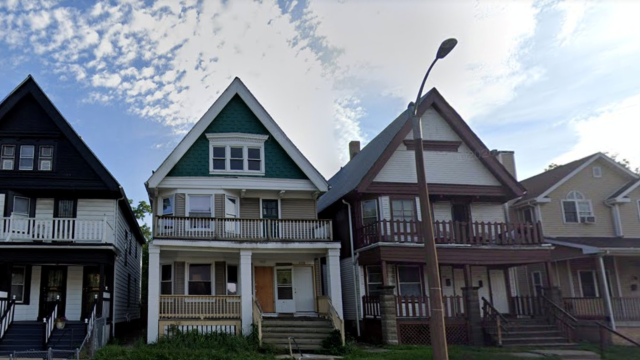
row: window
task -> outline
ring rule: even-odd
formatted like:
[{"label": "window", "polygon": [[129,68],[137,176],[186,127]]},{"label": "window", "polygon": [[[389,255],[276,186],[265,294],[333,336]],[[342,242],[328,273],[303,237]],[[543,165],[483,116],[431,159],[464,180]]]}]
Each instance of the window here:
[{"label": "window", "polygon": [[191,219],[189,222],[189,228],[194,229],[211,229],[213,224],[211,220],[204,219],[206,218],[211,218],[213,214],[212,210],[211,195],[188,195],[188,216],[194,218],[201,218],[199,219]]},{"label": "window", "polygon": [[[599,277],[596,271],[590,270],[586,271],[580,270],[579,269],[578,274],[580,285],[581,292],[583,297],[600,297]],[[612,295],[610,276],[607,270],[607,283],[609,294]]]},{"label": "window", "polygon": [[527,207],[522,211],[523,221],[526,223],[534,223],[534,220],[533,209],[529,207]]},{"label": "window", "polygon": [[277,300],[293,300],[293,294],[292,273],[292,269],[288,268],[283,269],[276,269]]},{"label": "window", "polygon": [[13,145],[2,145],[2,151],[1,155],[2,161],[2,170],[13,170],[14,168],[15,150],[15,146]]},{"label": "window", "polygon": [[171,263],[166,265],[161,265],[161,295],[171,295],[172,293],[173,270]]},{"label": "window", "polygon": [[38,166],[38,170],[44,171],[48,171],[52,170],[53,156],[53,146],[40,146],[39,149],[40,153],[39,154]]},{"label": "window", "polygon": [[405,296],[423,296],[420,272],[421,267],[417,266],[397,266],[398,282],[399,286],[398,289],[400,295]]},{"label": "window", "polygon": [[379,287],[383,285],[383,276],[381,266],[366,266],[367,280],[367,294],[370,296],[376,296],[380,295],[380,291]]},{"label": "window", "polygon": [[188,295],[212,295],[211,276],[211,265],[207,264],[191,264],[189,266],[189,270]]},{"label": "window", "polygon": [[591,201],[586,199],[583,194],[577,191],[571,191],[567,196],[566,200],[562,200],[562,204],[564,219],[565,223],[577,223],[582,222],[581,218],[593,216]]},{"label": "window", "polygon": [[602,168],[599,166],[594,166],[592,169],[593,177],[596,178],[601,178],[602,176]]},{"label": "window", "polygon": [[362,201],[362,215],[363,225],[367,225],[378,221],[378,217],[377,200],[373,199],[374,200],[368,200]]},{"label": "window", "polygon": [[239,133],[218,133],[214,134],[206,134],[210,144],[210,173],[245,173],[259,175],[264,175],[264,143],[268,139],[268,135],[249,134]]},{"label": "window", "polygon": [[174,199],[173,197],[169,197],[167,198],[163,198],[162,201],[162,215],[165,216],[173,216],[174,214]]},{"label": "window", "polygon": [[11,298],[14,298],[16,302],[20,303],[24,302],[24,295],[26,275],[26,268],[23,266],[15,266],[12,268],[11,279]]},{"label": "window", "polygon": [[30,199],[28,198],[16,196],[14,198],[13,213],[11,214],[23,217],[29,217],[30,209]]},{"label": "window", "polygon": [[[393,200],[391,206],[392,204],[392,220],[395,222],[393,223],[395,234],[410,233],[413,225],[405,222],[413,222],[415,219],[415,199],[404,199],[402,200]],[[398,239],[402,241],[406,241],[408,239]],[[400,221],[400,223],[396,223],[396,221]]]},{"label": "window", "polygon": [[228,265],[227,268],[227,295],[237,295],[238,293],[238,266],[234,265]]},{"label": "window", "polygon": [[35,146],[31,145],[21,145],[20,149],[19,170],[33,170],[35,150]]},{"label": "window", "polygon": [[539,271],[534,271],[531,273],[532,287],[532,291],[535,296],[540,295],[539,293],[540,289],[543,285],[542,277],[542,273]]},{"label": "window", "polygon": [[75,218],[76,201],[67,199],[56,199],[56,218]]}]

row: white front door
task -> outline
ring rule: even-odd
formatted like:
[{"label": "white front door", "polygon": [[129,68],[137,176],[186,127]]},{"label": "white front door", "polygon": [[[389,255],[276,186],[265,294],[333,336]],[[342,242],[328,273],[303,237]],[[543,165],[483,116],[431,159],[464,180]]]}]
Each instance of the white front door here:
[{"label": "white front door", "polygon": [[295,313],[296,308],[294,299],[293,282],[293,272],[291,267],[276,267],[275,279],[276,291],[275,307],[277,313]]},{"label": "white front door", "polygon": [[313,278],[312,267],[308,266],[298,266],[294,268],[294,288],[295,308],[296,312],[315,312],[315,306],[313,286]]},{"label": "white front door", "polygon": [[493,304],[496,309],[497,310],[502,313],[509,313],[509,306],[507,290],[504,273],[505,270],[499,270],[495,269],[490,271],[491,291],[493,295]]}]

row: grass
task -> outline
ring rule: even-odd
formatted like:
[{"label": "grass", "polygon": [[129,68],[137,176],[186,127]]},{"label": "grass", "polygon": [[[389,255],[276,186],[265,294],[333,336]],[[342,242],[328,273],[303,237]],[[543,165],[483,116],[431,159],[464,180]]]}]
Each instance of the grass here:
[{"label": "grass", "polygon": [[[432,348],[423,346],[394,346],[392,347],[380,348],[387,351],[373,352],[367,352],[362,349],[356,349],[344,359],[349,360],[363,359],[372,360],[423,360],[432,358]],[[516,349],[506,349],[491,347],[476,347],[454,346],[449,346],[449,360],[524,360],[520,357],[515,357],[509,354],[519,351]],[[554,358],[546,358],[551,360]]]},{"label": "grass", "polygon": [[[604,359],[609,360],[623,360],[640,359],[640,348],[633,346],[607,346],[604,355]],[[588,343],[584,343],[580,345],[580,349],[594,352],[600,355],[600,348],[598,344]]]}]

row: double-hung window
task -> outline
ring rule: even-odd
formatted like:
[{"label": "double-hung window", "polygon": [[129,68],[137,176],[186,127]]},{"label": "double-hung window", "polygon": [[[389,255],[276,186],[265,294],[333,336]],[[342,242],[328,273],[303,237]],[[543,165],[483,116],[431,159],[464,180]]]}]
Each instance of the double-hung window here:
[{"label": "double-hung window", "polygon": [[172,295],[173,270],[171,264],[161,265],[161,295]]},{"label": "double-hung window", "polygon": [[2,170],[13,170],[14,168],[15,154],[15,145],[2,145],[1,155],[2,163]]},{"label": "double-hung window", "polygon": [[376,296],[380,295],[380,291],[379,287],[383,285],[383,277],[382,270],[381,266],[366,266],[367,276],[367,292],[369,296]]},{"label": "double-hung window", "polygon": [[363,225],[367,226],[366,225],[374,223],[378,220],[378,215],[377,202],[376,198],[371,200],[366,200],[362,201],[362,217]]},{"label": "double-hung window", "polygon": [[394,232],[398,238],[394,241],[404,241],[411,240],[406,237],[410,236],[415,225],[415,199],[403,199],[401,200],[393,200],[391,204],[392,206],[392,216]]},{"label": "double-hung window", "polygon": [[30,209],[30,199],[28,198],[18,196],[14,196],[14,201],[13,210],[12,214],[21,217],[29,217]]},{"label": "double-hung window", "polygon": [[40,146],[39,149],[38,170],[43,171],[51,171],[53,163],[53,146]]},{"label": "double-hung window", "polygon": [[403,296],[421,296],[423,295],[420,271],[421,268],[418,266],[397,266],[398,278],[398,284],[399,294]]},{"label": "double-hung window", "polygon": [[191,295],[212,295],[211,272],[211,264],[189,264],[189,271],[188,294]]},{"label": "double-hung window", "polygon": [[264,175],[265,171],[265,148],[264,143],[268,139],[268,135],[237,133],[215,133],[206,135],[209,140],[210,154],[210,162],[209,166],[211,174],[233,174]]},{"label": "double-hung window", "polygon": [[10,296],[17,302],[22,303],[24,300],[25,283],[26,275],[26,268],[23,266],[15,266],[12,268],[11,279],[11,292]]},{"label": "double-hung window", "polygon": [[203,229],[210,229],[212,226],[212,220],[206,219],[207,218],[211,218],[213,214],[212,207],[212,195],[188,195],[188,216],[191,218],[200,218],[198,219],[190,219],[190,228]]},{"label": "double-hung window", "polygon": [[566,199],[562,200],[562,205],[564,220],[567,223],[577,223],[584,222],[584,219],[588,217],[592,217],[593,213],[591,201],[585,198],[583,194],[577,191],[572,191],[567,195]]},{"label": "double-hung window", "polygon": [[227,295],[237,295],[238,293],[238,266],[236,265],[228,265],[227,268]]},{"label": "double-hung window", "polygon": [[19,170],[33,170],[34,166],[35,149],[35,145],[21,145],[20,149]]}]

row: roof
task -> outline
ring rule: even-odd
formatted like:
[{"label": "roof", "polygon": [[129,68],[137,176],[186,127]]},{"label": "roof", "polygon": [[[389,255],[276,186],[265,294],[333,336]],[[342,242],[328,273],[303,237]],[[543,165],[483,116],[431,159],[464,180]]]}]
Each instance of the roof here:
[{"label": "roof", "polygon": [[[69,123],[62,115],[40,87],[32,76],[28,75],[26,79],[23,81],[0,102],[0,119],[9,112],[21,99],[30,94],[38,103],[75,149],[104,183],[110,191],[114,194],[115,198],[121,198],[128,199],[123,189],[112,174],[108,170],[86,144]],[[138,223],[128,202],[129,201],[120,201],[123,212],[138,241],[143,245],[145,240]]]},{"label": "roof", "polygon": [[171,170],[185,154],[235,95],[240,97],[279,144],[319,191],[326,192],[329,188],[326,180],[291,141],[240,79],[237,76],[188,133],[151,176],[146,184],[148,188],[156,188]]},{"label": "roof", "polygon": [[636,248],[640,249],[640,238],[630,238],[608,237],[583,237],[579,238],[573,237],[556,237],[544,239],[556,245],[563,245],[565,246],[582,248],[589,247],[601,249],[625,249]]},{"label": "roof", "polygon": [[622,187],[609,197],[609,199],[613,199],[626,196],[629,192],[636,188],[640,184],[640,180],[635,179],[630,181]]},{"label": "roof", "polygon": [[[404,111],[370,142],[329,180],[331,190],[321,197],[318,202],[318,212],[322,211],[367,181],[372,181],[374,176],[373,171],[374,165],[379,161],[386,161],[385,155],[390,156],[396,148],[391,146],[394,141],[401,140],[411,131],[410,113],[408,109]],[[421,98],[418,108],[418,115],[422,115],[426,110],[433,106],[435,109],[472,151],[479,154],[485,154],[490,152],[489,150],[457,112],[446,101],[436,88],[433,88]],[[479,159],[498,180],[501,184],[507,188],[514,197],[521,196],[525,190],[494,156],[480,156]]]}]

